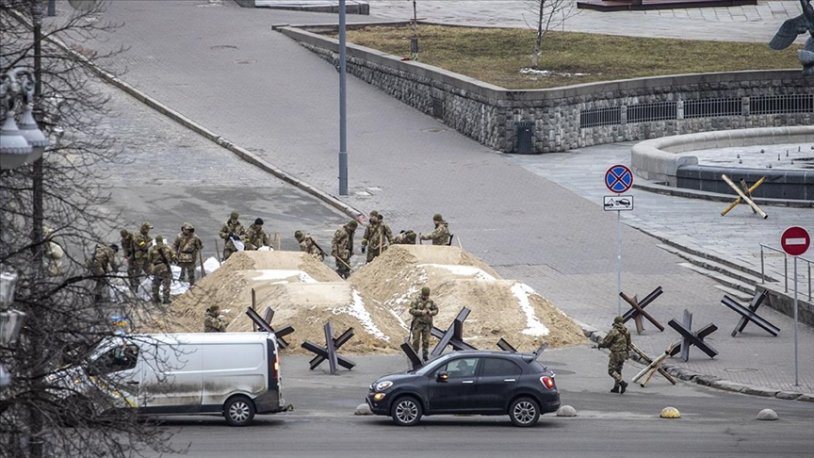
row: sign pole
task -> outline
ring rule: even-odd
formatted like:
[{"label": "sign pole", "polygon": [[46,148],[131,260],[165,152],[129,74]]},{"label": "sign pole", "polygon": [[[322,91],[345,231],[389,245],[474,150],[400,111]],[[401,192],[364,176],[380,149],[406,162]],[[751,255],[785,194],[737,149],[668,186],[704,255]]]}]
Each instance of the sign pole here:
[{"label": "sign pole", "polygon": [[621,316],[621,273],[622,251],[621,224],[621,212],[617,210],[617,261],[616,265],[617,275],[617,316]]},{"label": "sign pole", "polygon": [[621,271],[622,253],[621,220],[621,210],[633,210],[633,200],[632,196],[621,196],[633,186],[633,175],[631,170],[625,165],[617,164],[610,167],[605,174],[605,184],[609,191],[617,194],[617,197],[605,197],[603,206],[605,210],[612,210],[617,212],[617,248],[616,263],[617,285],[617,316],[621,316]]},{"label": "sign pole", "polygon": [[794,258],[794,349],[795,371],[795,386],[799,386],[798,375],[798,305],[798,294],[797,261],[797,255]]}]

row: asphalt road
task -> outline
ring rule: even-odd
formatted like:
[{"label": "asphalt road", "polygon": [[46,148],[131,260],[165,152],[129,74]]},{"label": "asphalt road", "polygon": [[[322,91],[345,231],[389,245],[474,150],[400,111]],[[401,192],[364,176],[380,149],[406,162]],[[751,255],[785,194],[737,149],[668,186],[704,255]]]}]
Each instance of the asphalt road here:
[{"label": "asphalt road", "polygon": [[[810,426],[814,420],[814,409],[810,403],[763,398],[727,393],[683,382],[673,386],[658,377],[646,388],[631,386],[625,396],[607,393],[611,380],[605,373],[606,353],[582,346],[545,352],[541,360],[556,372],[562,401],[577,409],[578,417],[569,418],[544,415],[536,427],[528,429],[514,428],[506,417],[452,416],[425,417],[418,426],[409,428],[395,427],[387,417],[353,416],[354,408],[362,402],[368,386],[378,375],[400,370],[407,364],[401,356],[355,356],[357,367],[331,377],[323,366],[310,373],[304,356],[283,358],[284,396],[296,406],[294,412],[257,417],[254,426],[231,429],[219,416],[165,418],[165,427],[175,432],[174,443],[177,448],[188,448],[188,457],[252,457],[285,456],[312,457],[405,456],[484,457],[494,456],[633,457],[675,456],[706,457],[738,457],[749,456],[798,457],[807,455],[812,446]],[[772,422],[756,420],[757,413],[764,408],[773,408],[781,418]],[[671,420],[657,418],[665,406],[677,407],[683,418]],[[624,374],[628,379],[641,368],[629,362]]]}]

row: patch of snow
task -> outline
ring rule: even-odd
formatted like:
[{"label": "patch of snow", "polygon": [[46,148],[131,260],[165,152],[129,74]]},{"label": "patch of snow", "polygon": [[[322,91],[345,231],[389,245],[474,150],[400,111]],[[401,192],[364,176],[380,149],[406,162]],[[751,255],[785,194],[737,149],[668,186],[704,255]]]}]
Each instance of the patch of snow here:
[{"label": "patch of snow", "polygon": [[[215,257],[208,257],[204,262],[204,269],[207,275],[208,274],[212,273],[216,270],[222,265]],[[201,271],[200,267],[196,267],[196,273],[200,276]]]},{"label": "patch of snow", "polygon": [[529,296],[534,295],[538,295],[531,287],[523,283],[515,283],[511,289],[513,295],[517,298],[519,306],[526,316],[527,320],[527,328],[522,331],[523,334],[534,336],[547,336],[550,332],[548,328],[540,322],[536,316],[534,309],[529,300]]},{"label": "patch of snow", "polygon": [[374,323],[371,316],[364,306],[364,301],[356,289],[353,289],[352,294],[353,302],[345,307],[334,308],[332,313],[337,314],[344,313],[352,316],[359,320],[364,328],[368,333],[381,340],[388,341],[390,340],[389,336],[385,335]]},{"label": "patch of snow", "polygon": [[522,68],[520,71],[521,74],[528,75],[535,77],[548,77],[553,75],[566,77],[581,76],[586,76],[590,74],[586,73],[578,73],[560,72],[556,72],[549,70],[544,70],[529,68]]},{"label": "patch of snow", "polygon": [[300,270],[274,270],[271,269],[267,270],[259,270],[253,271],[259,274],[251,279],[257,281],[284,280],[293,277],[297,277],[300,282],[305,283],[318,283],[315,279],[305,272]]},{"label": "patch of snow", "polygon": [[472,277],[478,280],[491,281],[496,281],[495,277],[487,273],[478,267],[466,265],[433,264],[421,264],[420,267],[430,267],[447,270],[453,274],[466,277]]}]

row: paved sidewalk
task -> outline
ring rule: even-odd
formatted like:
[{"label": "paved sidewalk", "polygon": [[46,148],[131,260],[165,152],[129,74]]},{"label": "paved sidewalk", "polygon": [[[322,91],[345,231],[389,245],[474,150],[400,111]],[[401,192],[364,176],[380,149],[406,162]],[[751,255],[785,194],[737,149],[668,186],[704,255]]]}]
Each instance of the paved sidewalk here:
[{"label": "paved sidewalk", "polygon": [[[572,154],[516,158],[485,148],[352,77],[348,82],[350,181],[352,195],[341,200],[362,210],[381,209],[393,229],[430,230],[432,213],[443,212],[462,246],[496,267],[503,276],[527,282],[577,320],[605,330],[616,313],[615,216],[604,213],[590,194],[561,185],[569,176],[541,174],[535,167],[567,171],[599,186],[608,160],[603,151],[622,151],[626,146],[597,147]],[[129,68],[124,80],[295,176],[330,193],[337,192],[337,76],[333,67],[270,28],[279,23],[330,22],[336,16],[239,8],[225,3],[216,8],[198,8],[195,2],[164,1],[143,9],[143,1],[113,1],[104,17],[125,24],[107,45],[130,45],[130,52],[105,65],[115,69]],[[801,328],[800,386],[795,388],[788,318],[767,314],[783,328],[780,338],[765,337],[754,330],[734,340],[727,334],[738,318],[718,305],[721,293],[711,280],[680,266],[680,260],[658,248],[658,241],[634,229],[624,227],[623,289],[641,295],[660,284],[666,292],[651,311],[665,322],[686,308],[694,312],[696,326],[714,322],[722,329],[708,339],[722,352],[714,361],[694,351],[688,365],[673,359],[674,365],[744,384],[800,392],[814,393],[814,368],[809,355],[814,354],[814,334],[810,328]],[[723,243],[744,225],[743,214],[722,220],[716,213],[697,212],[673,230],[692,240],[701,222],[712,224],[703,243],[725,250]],[[670,330],[633,337],[647,352],[655,354],[678,336]],[[810,209],[777,214],[776,224],[811,223]],[[649,219],[649,224],[673,225],[658,211],[636,212],[636,219]],[[679,200],[656,205],[667,209]]]}]

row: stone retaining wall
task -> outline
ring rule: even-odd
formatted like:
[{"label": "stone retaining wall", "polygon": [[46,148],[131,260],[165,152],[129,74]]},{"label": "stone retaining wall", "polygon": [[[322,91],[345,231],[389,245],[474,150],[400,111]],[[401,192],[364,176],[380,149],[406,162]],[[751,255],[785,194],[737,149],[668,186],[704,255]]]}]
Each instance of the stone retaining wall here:
[{"label": "stone retaining wall", "polygon": [[[418,62],[408,61],[365,47],[347,44],[347,70],[352,74],[487,146],[504,152],[537,153],[561,151],[598,144],[645,139],[693,132],[754,127],[797,125],[814,125],[814,78],[804,78],[800,70],[756,71],[668,76],[595,83],[541,90],[508,90],[461,75]],[[278,27],[279,31],[338,66],[338,41],[297,27]],[[327,26],[319,26],[310,29],[325,31]]]}]

